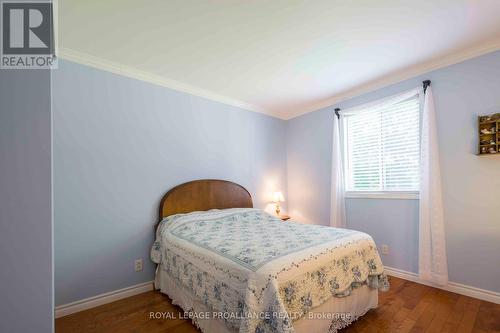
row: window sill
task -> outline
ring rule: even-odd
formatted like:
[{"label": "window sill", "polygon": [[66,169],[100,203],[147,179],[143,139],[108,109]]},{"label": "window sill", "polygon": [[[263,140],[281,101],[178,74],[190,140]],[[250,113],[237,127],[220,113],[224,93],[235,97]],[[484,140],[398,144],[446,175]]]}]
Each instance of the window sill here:
[{"label": "window sill", "polygon": [[400,191],[396,192],[396,191],[392,192],[388,191],[386,192],[364,191],[347,191],[345,194],[345,198],[356,198],[379,199],[398,199],[415,200],[419,200],[419,192],[415,191]]}]

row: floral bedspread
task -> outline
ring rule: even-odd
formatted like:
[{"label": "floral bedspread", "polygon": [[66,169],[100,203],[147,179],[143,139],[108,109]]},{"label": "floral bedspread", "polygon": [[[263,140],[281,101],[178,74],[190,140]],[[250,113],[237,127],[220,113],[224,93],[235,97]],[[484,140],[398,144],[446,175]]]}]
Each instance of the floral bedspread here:
[{"label": "floral bedspread", "polygon": [[225,313],[221,318],[230,329],[242,332],[293,332],[292,322],[333,296],[338,297],[347,296],[353,288],[366,284],[373,288],[388,289],[387,279],[373,239],[369,235],[356,231],[282,221],[278,218],[258,209],[228,209],[169,216],[162,221],[157,230],[157,236],[151,251],[151,259],[159,265],[159,269],[182,285],[216,312]]}]

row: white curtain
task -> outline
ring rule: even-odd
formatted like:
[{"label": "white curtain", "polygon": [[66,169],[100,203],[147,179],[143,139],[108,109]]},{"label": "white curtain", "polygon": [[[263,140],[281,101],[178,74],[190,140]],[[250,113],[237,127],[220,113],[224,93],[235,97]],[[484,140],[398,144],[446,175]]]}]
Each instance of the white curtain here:
[{"label": "white curtain", "polygon": [[330,226],[340,228],[346,228],[345,202],[344,191],[345,193],[344,184],[343,159],[340,130],[340,126],[341,120],[335,115],[333,124],[332,165],[331,188],[331,203]]},{"label": "white curtain", "polygon": [[435,108],[431,86],[428,86],[425,95],[422,122],[421,148],[420,193],[419,249],[419,275],[421,279],[435,283],[439,285],[446,285],[448,281],[448,275],[443,210],[438,142]]}]

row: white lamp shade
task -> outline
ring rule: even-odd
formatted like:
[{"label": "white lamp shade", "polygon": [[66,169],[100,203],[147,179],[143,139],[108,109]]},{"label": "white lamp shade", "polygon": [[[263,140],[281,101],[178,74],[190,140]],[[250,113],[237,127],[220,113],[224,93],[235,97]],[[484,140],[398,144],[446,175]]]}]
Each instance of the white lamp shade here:
[{"label": "white lamp shade", "polygon": [[283,195],[282,192],[274,192],[273,197],[273,202],[284,202],[285,200]]}]

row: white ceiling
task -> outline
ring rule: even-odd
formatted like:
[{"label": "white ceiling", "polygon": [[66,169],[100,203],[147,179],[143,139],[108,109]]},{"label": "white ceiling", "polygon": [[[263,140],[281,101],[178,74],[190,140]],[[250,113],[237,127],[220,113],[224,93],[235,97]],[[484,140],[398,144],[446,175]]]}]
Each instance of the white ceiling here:
[{"label": "white ceiling", "polygon": [[436,68],[500,48],[500,0],[350,0],[318,0],[310,1],[288,0],[155,0],[146,1],[134,0],[95,1],[59,0],[59,50],[63,58],[91,64],[191,93],[286,119],[333,103],[344,98]]}]

